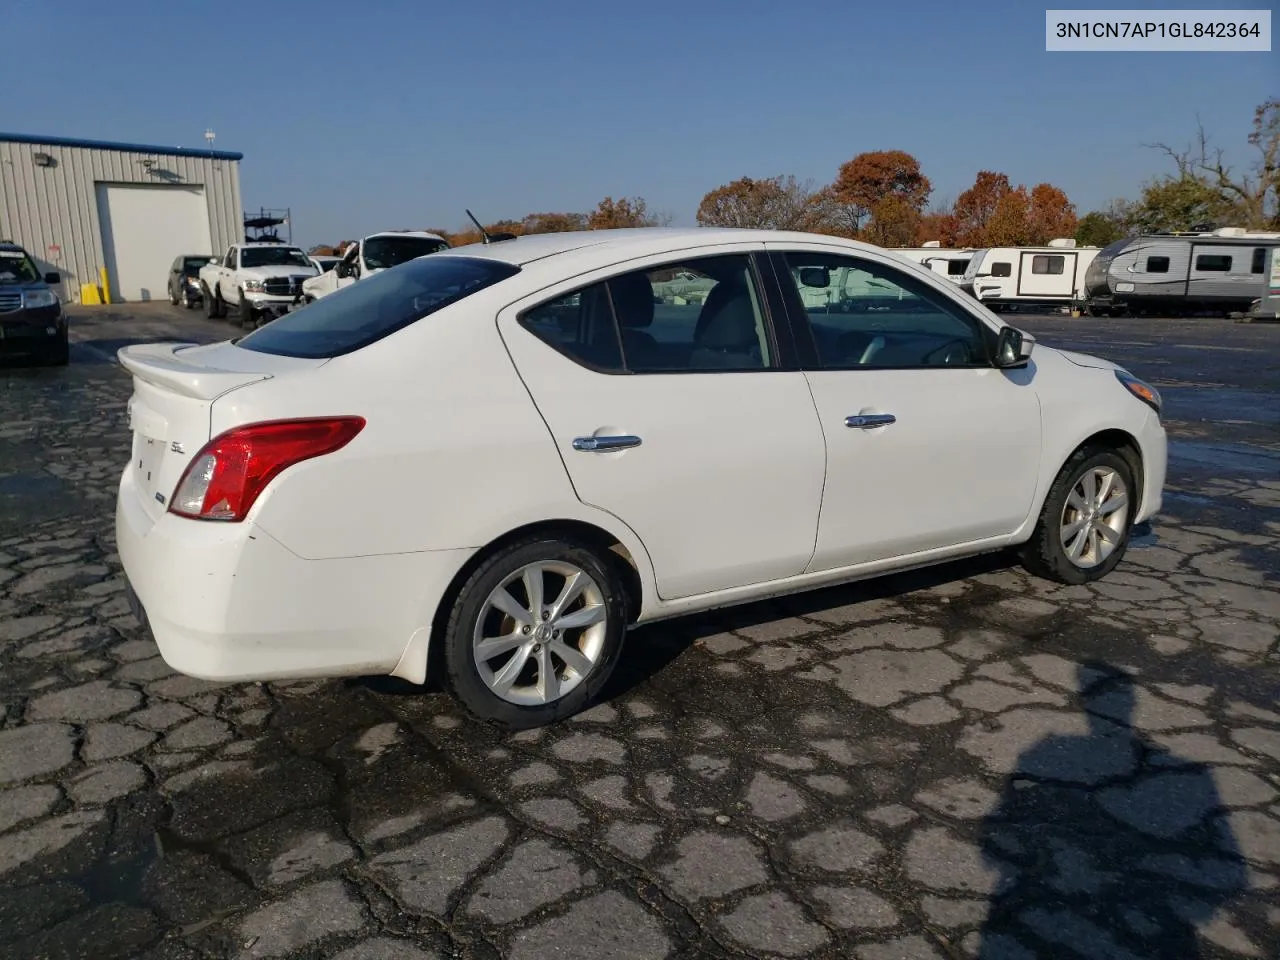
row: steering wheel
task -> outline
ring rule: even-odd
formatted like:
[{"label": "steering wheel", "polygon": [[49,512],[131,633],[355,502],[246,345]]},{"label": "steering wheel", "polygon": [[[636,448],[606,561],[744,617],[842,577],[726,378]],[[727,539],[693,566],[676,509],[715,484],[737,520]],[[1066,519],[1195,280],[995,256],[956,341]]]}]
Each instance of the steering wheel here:
[{"label": "steering wheel", "polygon": [[885,337],[877,335],[872,339],[863,352],[858,362],[861,365],[866,365],[886,345]]},{"label": "steering wheel", "polygon": [[956,339],[947,342],[926,354],[924,360],[927,365],[962,365],[967,364],[971,361],[969,343],[963,339]]}]

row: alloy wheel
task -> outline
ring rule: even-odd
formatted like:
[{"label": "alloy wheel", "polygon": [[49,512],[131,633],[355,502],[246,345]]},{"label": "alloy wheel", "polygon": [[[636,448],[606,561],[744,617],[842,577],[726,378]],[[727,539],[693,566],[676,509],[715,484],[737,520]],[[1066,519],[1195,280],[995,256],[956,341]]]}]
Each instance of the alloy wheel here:
[{"label": "alloy wheel", "polygon": [[563,561],[543,561],[525,565],[511,574],[489,594],[476,621],[472,643],[473,659],[481,680],[492,693],[506,701],[521,705],[543,705],[556,701],[577,687],[591,674],[602,657],[608,627],[604,594],[599,584],[579,566]]},{"label": "alloy wheel", "polygon": [[1097,466],[1089,469],[1078,478],[1066,500],[1060,523],[1060,542],[1067,558],[1074,566],[1087,569],[1105,562],[1123,541],[1129,513],[1129,492],[1120,473],[1108,466]]}]

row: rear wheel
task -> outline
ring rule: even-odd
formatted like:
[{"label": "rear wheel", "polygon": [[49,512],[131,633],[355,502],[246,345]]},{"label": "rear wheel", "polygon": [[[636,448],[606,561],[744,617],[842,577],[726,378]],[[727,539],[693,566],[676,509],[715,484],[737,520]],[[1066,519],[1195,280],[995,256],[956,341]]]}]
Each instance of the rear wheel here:
[{"label": "rear wheel", "polygon": [[175,289],[170,282],[169,288],[170,304],[176,306],[179,302],[178,294],[175,293]]},{"label": "rear wheel", "polygon": [[451,689],[468,711],[480,718],[514,730],[545,725],[579,712],[599,691],[612,672],[620,654],[627,620],[625,591],[610,566],[596,551],[575,541],[541,537],[508,545],[487,558],[463,584],[450,615],[445,638],[444,661]]},{"label": "rear wheel", "polygon": [[1110,573],[1121,560],[1128,546],[1136,503],[1136,487],[1131,466],[1117,451],[1085,447],[1072,456],[1062,468],[1049,491],[1033,536],[1023,549],[1023,563],[1030,572],[1047,579],[1069,584],[1083,584],[1098,580]]}]

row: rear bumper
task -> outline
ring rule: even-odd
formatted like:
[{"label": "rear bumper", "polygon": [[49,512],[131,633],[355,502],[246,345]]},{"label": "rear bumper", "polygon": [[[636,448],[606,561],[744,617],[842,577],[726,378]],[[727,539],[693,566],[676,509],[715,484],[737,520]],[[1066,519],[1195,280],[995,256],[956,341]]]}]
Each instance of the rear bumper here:
[{"label": "rear bumper", "polygon": [[183,674],[220,682],[387,674],[395,670],[416,632],[418,645],[424,642],[440,599],[468,551],[440,551],[328,560],[303,560],[251,522],[227,524],[190,520],[165,513],[154,521],[145,508],[129,471],[124,471],[118,492],[116,516],[117,544],[135,614],[151,632],[166,663]]}]

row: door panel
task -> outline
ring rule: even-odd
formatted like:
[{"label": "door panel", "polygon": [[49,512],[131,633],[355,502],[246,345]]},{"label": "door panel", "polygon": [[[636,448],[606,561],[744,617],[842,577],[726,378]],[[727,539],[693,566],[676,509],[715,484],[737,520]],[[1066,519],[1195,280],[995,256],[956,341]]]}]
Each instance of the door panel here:
[{"label": "door panel", "polygon": [[1018,292],[1021,296],[1070,298],[1074,289],[1076,253],[1021,252]]},{"label": "door panel", "polygon": [[[668,262],[608,278],[595,274],[572,289],[554,289],[501,313],[498,324],[516,365],[552,435],[580,500],[618,516],[641,538],[653,564],[659,596],[672,599],[799,575],[812,557],[824,476],[825,445],[805,376],[801,371],[780,369],[771,329],[763,322],[752,335],[751,311],[765,311],[758,284],[731,303],[718,289],[729,289],[728,275],[709,267],[711,290],[675,290],[670,279],[675,267]],[[711,258],[701,252],[696,264],[705,266]]]},{"label": "door panel", "polygon": [[[1033,386],[995,369],[871,370],[812,371],[808,376],[828,443],[827,475],[816,551],[809,569],[815,571],[890,558],[1009,534],[1023,522],[1032,503],[1039,468],[1040,414]],[[848,416],[892,415],[889,425],[845,426]]]},{"label": "door panel", "polygon": [[[1032,504],[1039,471],[1041,422],[1032,369],[1003,372],[990,365],[989,353],[993,332],[968,311],[961,292],[906,272],[886,257],[869,252],[855,257],[826,248],[769,244],[784,255],[774,260],[797,338],[811,341],[815,358],[807,375],[827,443],[827,466],[818,538],[809,570],[814,572],[1008,536],[1023,522]],[[803,290],[814,284],[830,293],[825,304]]]}]

